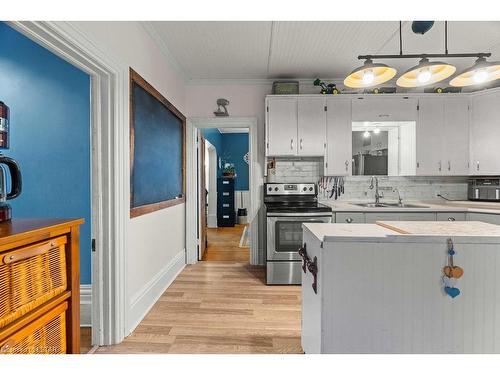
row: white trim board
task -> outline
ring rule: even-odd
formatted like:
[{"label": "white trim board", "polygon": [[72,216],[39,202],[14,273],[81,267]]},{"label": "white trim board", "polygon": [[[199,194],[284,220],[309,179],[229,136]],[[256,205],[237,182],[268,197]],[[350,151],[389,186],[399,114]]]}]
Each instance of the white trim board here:
[{"label": "white trim board", "polygon": [[122,124],[128,124],[128,66],[123,65],[106,51],[100,49],[72,22],[45,22],[17,21],[8,23],[24,35],[90,75],[91,79],[92,165],[92,230],[97,246],[92,255],[92,297],[94,302],[91,306],[92,310],[92,344],[97,345],[109,345],[121,342],[124,338],[125,326],[125,296],[126,230],[129,202],[128,190],[122,187],[128,186],[128,151],[129,129]]},{"label": "white trim board", "polygon": [[80,327],[92,327],[92,286],[89,284],[81,284],[80,287]]},{"label": "white trim board", "polygon": [[128,336],[132,331],[144,318],[149,311],[186,265],[185,259],[186,253],[185,249],[183,249],[157,274],[152,278],[150,282],[131,298],[130,303],[130,308],[128,314],[128,322],[126,336]]}]

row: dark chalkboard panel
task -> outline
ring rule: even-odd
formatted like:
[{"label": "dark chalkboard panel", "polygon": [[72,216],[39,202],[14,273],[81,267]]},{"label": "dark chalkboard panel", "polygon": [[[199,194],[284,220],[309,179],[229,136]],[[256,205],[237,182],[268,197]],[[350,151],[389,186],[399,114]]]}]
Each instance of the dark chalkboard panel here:
[{"label": "dark chalkboard panel", "polygon": [[184,147],[185,117],[155,89],[131,69],[130,73],[131,79],[130,87],[131,127],[131,218],[163,208],[184,202]]}]

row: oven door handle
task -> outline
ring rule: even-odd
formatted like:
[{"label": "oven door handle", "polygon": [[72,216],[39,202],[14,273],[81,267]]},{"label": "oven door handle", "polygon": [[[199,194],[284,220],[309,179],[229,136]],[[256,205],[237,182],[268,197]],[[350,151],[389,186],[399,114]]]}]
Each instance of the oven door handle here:
[{"label": "oven door handle", "polygon": [[324,213],[326,212],[319,212],[317,213],[269,213],[268,212],[267,217],[271,218],[274,217],[289,217],[294,218],[298,217],[305,218],[316,218],[320,217],[329,218],[331,219],[332,215],[331,213],[327,214]]}]

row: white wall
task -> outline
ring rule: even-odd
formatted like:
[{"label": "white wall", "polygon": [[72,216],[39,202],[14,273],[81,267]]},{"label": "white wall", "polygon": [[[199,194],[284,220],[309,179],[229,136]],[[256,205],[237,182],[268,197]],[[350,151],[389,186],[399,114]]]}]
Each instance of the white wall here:
[{"label": "white wall", "polygon": [[[126,323],[126,335],[131,332],[175,276],[185,264],[185,204],[168,208],[128,220],[126,251],[126,283],[125,287],[128,308],[125,315]],[[173,64],[164,56],[142,26],[136,22],[75,22],[74,24],[99,48],[125,66],[130,66],[151,84],[182,112],[186,115],[186,97],[185,82],[182,74],[173,68]],[[127,122],[122,125],[128,129]],[[127,141],[126,148],[130,147]],[[123,187],[128,190],[129,186]]]},{"label": "white wall", "polygon": [[[271,93],[272,85],[268,83],[262,83],[250,84],[243,81],[241,82],[229,82],[188,84],[186,88],[186,95],[187,115],[190,117],[214,117],[213,111],[217,109],[216,100],[221,97],[229,100],[228,111],[231,117],[256,117],[258,125],[258,152],[259,168],[262,179],[264,175],[264,141],[265,131],[264,127],[265,115],[265,96]],[[263,236],[259,235],[259,263],[264,264],[264,250]],[[259,234],[263,232],[263,226],[264,220],[261,209],[260,216],[260,227]]]}]

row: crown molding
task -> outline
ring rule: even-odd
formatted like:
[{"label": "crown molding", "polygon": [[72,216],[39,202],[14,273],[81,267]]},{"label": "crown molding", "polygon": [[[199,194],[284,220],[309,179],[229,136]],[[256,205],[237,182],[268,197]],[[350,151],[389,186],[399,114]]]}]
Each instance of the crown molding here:
[{"label": "crown molding", "polygon": [[[245,79],[227,78],[213,79],[194,78],[186,80],[187,86],[206,85],[261,85],[265,86],[272,85],[276,81],[298,81],[300,86],[308,85],[313,86],[313,83],[316,78],[256,78]],[[329,83],[333,83],[337,85],[341,85],[343,83],[343,79],[335,78],[321,78],[324,82]]]},{"label": "crown molding", "polygon": [[146,32],[152,39],[161,52],[177,73],[179,73],[186,84],[189,82],[188,75],[171,52],[155,26],[153,21],[139,21],[139,23]]}]

